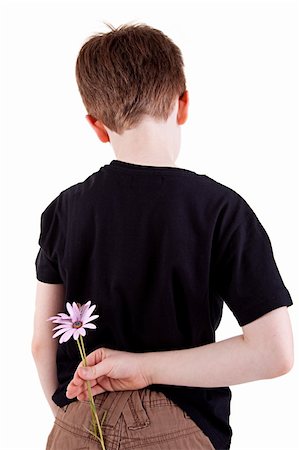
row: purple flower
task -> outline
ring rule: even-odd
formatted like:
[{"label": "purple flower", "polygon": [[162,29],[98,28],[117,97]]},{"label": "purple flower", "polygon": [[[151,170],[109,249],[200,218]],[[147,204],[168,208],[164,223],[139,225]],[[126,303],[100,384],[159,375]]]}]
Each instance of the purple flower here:
[{"label": "purple flower", "polygon": [[76,340],[81,336],[86,336],[86,328],[92,329],[96,329],[96,326],[90,322],[96,319],[100,316],[98,315],[91,315],[97,306],[95,305],[90,306],[92,302],[88,301],[88,302],[82,305],[74,303],[72,305],[67,302],[66,307],[70,315],[64,313],[60,313],[56,316],[51,317],[48,319],[55,323],[60,324],[54,328],[53,331],[58,330],[53,336],[53,339],[61,335],[59,343],[67,342],[72,336]]}]

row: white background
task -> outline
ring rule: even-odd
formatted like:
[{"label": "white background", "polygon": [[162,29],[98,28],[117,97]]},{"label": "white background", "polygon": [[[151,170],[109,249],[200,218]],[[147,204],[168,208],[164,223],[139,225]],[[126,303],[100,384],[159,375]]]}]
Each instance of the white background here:
[{"label": "white background", "polygon": [[[1,301],[1,449],[43,450],[52,424],[52,416],[42,393],[30,350],[36,281],[34,263],[38,247],[40,213],[61,190],[82,180],[115,158],[110,144],[101,144],[84,119],[85,112],[75,84],[74,69],[76,56],[85,39],[92,34],[106,29],[102,22],[107,21],[116,26],[129,21],[144,22],[162,30],[180,47],[184,55],[187,84],[191,100],[189,121],[183,128],[182,150],[176,165],[209,176],[237,191],[251,206],[269,234],[278,268],[295,304],[289,310],[297,344],[298,337],[298,221],[298,3],[294,1],[147,1],[39,1],[2,2],[1,26],[2,36],[1,80],[2,170],[1,236],[2,240]],[[231,424],[233,431],[232,450],[294,450],[299,448],[298,433],[298,364],[295,360],[295,368],[286,376],[232,387]],[[217,340],[240,334],[241,330],[227,307],[217,334]]]}]

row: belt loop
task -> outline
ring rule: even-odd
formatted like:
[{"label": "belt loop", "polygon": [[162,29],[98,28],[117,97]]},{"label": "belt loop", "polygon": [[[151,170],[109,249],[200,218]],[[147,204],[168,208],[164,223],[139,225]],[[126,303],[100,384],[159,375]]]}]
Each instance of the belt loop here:
[{"label": "belt loop", "polygon": [[140,395],[144,390],[135,390],[132,394],[128,400],[123,412],[123,416],[127,425],[129,429],[134,430],[144,428],[150,425],[150,421],[144,408],[141,401]]},{"label": "belt loop", "polygon": [[120,391],[116,392],[109,392],[109,394],[103,403],[100,407],[100,410],[104,412],[101,416],[100,421],[105,413],[106,412],[107,414],[103,423],[103,426],[109,426],[114,427],[119,419],[119,418],[123,411],[124,407],[132,393],[132,391]]}]

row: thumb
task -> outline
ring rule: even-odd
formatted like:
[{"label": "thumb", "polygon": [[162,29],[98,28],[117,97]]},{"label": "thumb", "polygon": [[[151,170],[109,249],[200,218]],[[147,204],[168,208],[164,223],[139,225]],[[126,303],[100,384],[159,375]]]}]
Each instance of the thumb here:
[{"label": "thumb", "polygon": [[111,369],[111,367],[109,363],[107,363],[107,360],[104,360],[99,363],[93,366],[83,367],[79,367],[78,369],[79,375],[82,379],[87,380],[93,380],[105,375],[107,375]]}]

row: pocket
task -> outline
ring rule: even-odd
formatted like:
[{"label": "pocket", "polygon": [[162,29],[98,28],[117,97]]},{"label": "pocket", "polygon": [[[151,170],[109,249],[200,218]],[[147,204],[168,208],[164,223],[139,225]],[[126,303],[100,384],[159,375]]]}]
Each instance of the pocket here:
[{"label": "pocket", "polygon": [[60,417],[64,416],[69,406],[69,404],[66,405],[62,407],[58,407],[57,414],[56,412],[55,419]]}]

